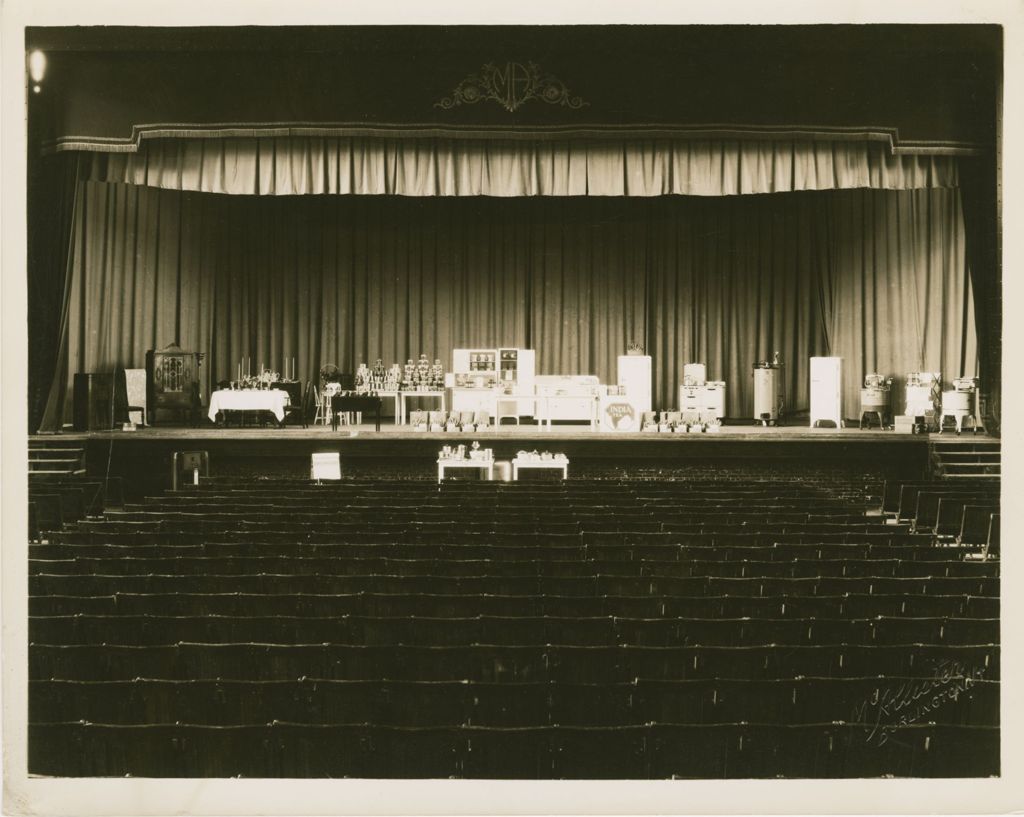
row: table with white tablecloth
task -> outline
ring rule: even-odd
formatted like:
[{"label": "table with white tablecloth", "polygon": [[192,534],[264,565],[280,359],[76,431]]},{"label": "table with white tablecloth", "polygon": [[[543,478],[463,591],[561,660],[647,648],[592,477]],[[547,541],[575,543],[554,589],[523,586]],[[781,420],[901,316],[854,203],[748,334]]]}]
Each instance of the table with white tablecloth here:
[{"label": "table with white tablecloth", "polygon": [[272,413],[279,423],[284,421],[285,409],[289,404],[289,396],[286,391],[274,389],[241,389],[237,390],[223,389],[212,392],[210,400],[208,415],[211,421],[216,421],[216,417],[219,412],[234,411],[242,411],[246,412],[265,411]]}]

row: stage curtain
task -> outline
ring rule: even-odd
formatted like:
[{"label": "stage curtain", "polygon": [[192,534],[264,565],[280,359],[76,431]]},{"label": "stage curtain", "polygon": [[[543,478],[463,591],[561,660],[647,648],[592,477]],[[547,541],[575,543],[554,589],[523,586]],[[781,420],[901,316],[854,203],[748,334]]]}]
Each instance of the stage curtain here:
[{"label": "stage curtain", "polygon": [[[80,209],[84,198],[85,161],[83,155],[68,155],[44,164],[36,175],[30,174],[28,184],[30,211],[38,213],[38,219],[29,219],[28,247],[29,415],[31,430],[59,432],[65,416],[65,400],[69,387],[69,374],[75,370],[68,356],[72,345],[68,334],[73,316],[81,307],[71,302],[73,287],[83,266],[73,256],[74,247],[81,246],[85,227]],[[44,199],[50,206],[40,207],[36,202]]]},{"label": "stage curtain", "polygon": [[116,182],[178,190],[247,195],[345,194],[423,196],[659,196],[668,194],[713,196],[859,188],[904,189],[955,187],[958,181],[956,157],[925,155],[893,155],[887,143],[863,141],[725,140],[587,140],[539,141],[313,137],[283,136],[259,138],[187,138],[144,140],[137,153],[90,153],[90,180]]},{"label": "stage curtain", "polygon": [[901,375],[917,368],[941,371],[946,379],[975,371],[975,333],[958,190],[851,191],[705,199],[666,197],[647,199],[420,199],[397,197],[232,197],[90,182],[81,184],[71,258],[66,366],[55,389],[73,372],[142,365],[145,351],[177,340],[185,349],[206,352],[204,399],[215,381],[232,378],[241,355],[278,370],[285,358],[297,357],[301,379],[310,379],[327,362],[352,372],[360,361],[402,362],[423,352],[449,366],[453,347],[511,345],[537,349],[539,374],[594,374],[614,384],[616,360],[631,340],[643,344],[654,359],[656,408],[673,408],[684,362],[706,362],[709,378],[727,380],[728,415],[752,416],[751,363],[781,351],[790,410],[807,409],[808,356],[834,354],[845,359],[845,416],[857,417],[860,379],[867,370]]}]

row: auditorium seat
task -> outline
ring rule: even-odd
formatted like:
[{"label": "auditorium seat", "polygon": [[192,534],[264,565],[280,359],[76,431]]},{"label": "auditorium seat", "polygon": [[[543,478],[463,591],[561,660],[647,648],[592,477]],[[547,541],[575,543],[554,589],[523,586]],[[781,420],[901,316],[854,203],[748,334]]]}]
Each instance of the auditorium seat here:
[{"label": "auditorium seat", "polygon": [[[770,777],[796,771],[851,776],[912,772],[924,776],[992,769],[999,724],[999,564],[966,559],[979,548],[937,546],[935,536],[872,514],[862,489],[757,481],[636,482],[625,479],[527,484],[343,481],[324,487],[300,481],[218,478],[55,528],[48,542],[30,545],[30,688],[34,768],[122,775],[172,768],[182,775],[529,777]],[[866,743],[864,700],[935,682],[950,690],[969,674],[971,687],[882,746]],[[231,758],[220,755],[234,744],[258,748]],[[921,483],[915,501],[935,490]]]}]

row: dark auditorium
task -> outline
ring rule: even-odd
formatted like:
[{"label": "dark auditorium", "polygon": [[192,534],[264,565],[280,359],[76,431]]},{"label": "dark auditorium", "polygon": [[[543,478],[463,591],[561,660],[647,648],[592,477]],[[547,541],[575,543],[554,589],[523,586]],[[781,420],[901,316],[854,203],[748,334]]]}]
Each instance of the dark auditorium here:
[{"label": "dark auditorium", "polygon": [[673,25],[463,25],[29,26],[24,29],[27,252],[27,429],[27,774],[43,778],[249,778],[584,781],[1000,777],[1000,579],[1003,27],[997,24]]}]

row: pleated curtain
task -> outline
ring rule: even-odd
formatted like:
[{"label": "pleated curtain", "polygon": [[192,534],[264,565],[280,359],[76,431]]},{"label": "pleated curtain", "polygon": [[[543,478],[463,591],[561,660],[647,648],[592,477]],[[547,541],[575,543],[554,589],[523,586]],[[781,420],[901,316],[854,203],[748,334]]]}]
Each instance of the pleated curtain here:
[{"label": "pleated curtain", "polygon": [[97,181],[118,182],[168,189],[241,195],[312,195],[491,196],[714,196],[857,188],[907,189],[957,186],[957,161],[951,156],[894,155],[885,142],[789,140],[571,140],[537,141],[421,138],[417,139],[290,136],[252,138],[186,138],[145,140],[137,153],[91,153],[90,178]]},{"label": "pleated curtain", "polygon": [[808,356],[834,354],[844,358],[845,416],[857,417],[860,379],[869,371],[900,375],[920,368],[941,371],[946,378],[975,373],[978,348],[957,189],[853,190],[716,197],[570,197],[234,196],[160,189],[134,184],[91,181],[80,184],[70,247],[66,369],[56,381],[65,421],[69,415],[68,374],[143,364],[145,351],[177,341],[185,349],[205,352],[203,395],[220,379],[231,379],[243,354],[276,369],[294,356],[302,379],[312,378],[328,362],[352,372],[359,362],[402,362],[423,352],[450,367],[453,348],[503,345],[535,348],[540,374],[595,374],[614,384],[617,358],[635,340],[653,356],[655,407],[673,408],[684,362],[704,361],[710,378],[727,381],[728,416],[752,416],[751,364],[779,350],[784,361],[787,402],[792,410],[807,409]]}]

